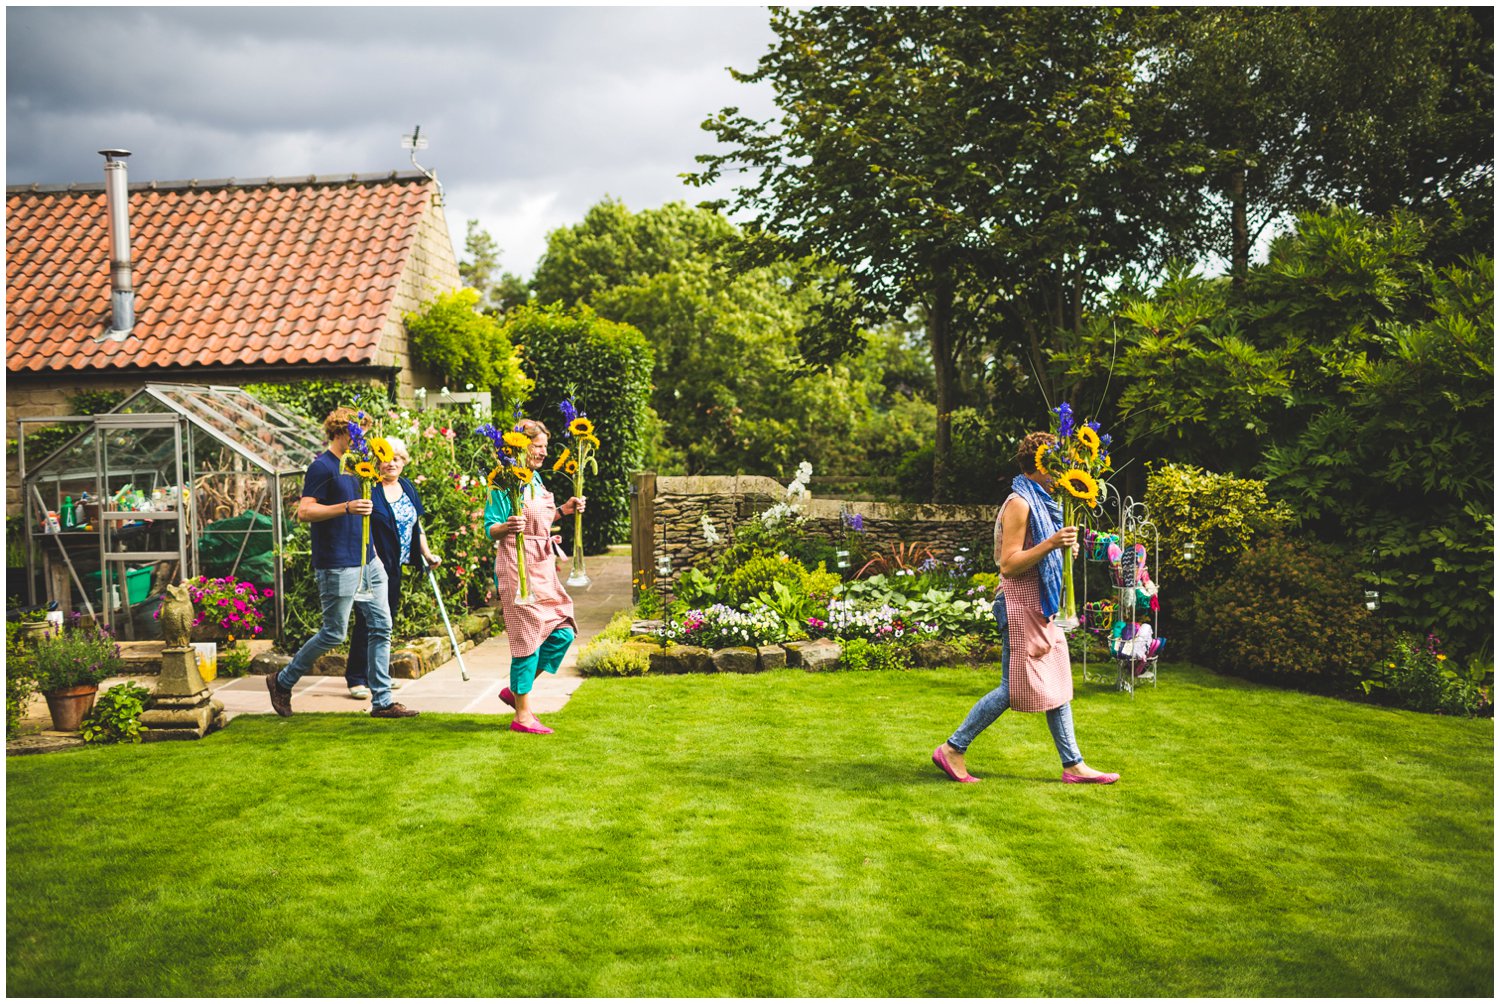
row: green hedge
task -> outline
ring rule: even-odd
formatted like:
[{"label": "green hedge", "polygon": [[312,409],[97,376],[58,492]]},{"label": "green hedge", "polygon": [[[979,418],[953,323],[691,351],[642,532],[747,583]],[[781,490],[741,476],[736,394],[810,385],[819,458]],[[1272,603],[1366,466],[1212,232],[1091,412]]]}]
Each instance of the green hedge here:
[{"label": "green hedge", "polygon": [[1238,556],[1227,572],[1190,599],[1190,616],[1199,639],[1198,657],[1213,669],[1242,676],[1291,678],[1330,689],[1350,690],[1382,653],[1385,632],[1364,604],[1364,586],[1355,578],[1355,561],[1338,548],[1279,534],[1265,538]]},{"label": "green hedge", "polygon": [[452,388],[489,391],[497,401],[515,401],[526,393],[529,384],[517,363],[516,353],[503,325],[494,318],[478,311],[480,293],[472,289],[459,289],[439,296],[424,305],[420,312],[406,314],[404,319],[409,335],[411,353],[415,363],[435,373]]},{"label": "green hedge", "polygon": [[[599,474],[590,474],[584,490],[590,502],[584,521],[585,554],[603,553],[611,543],[629,539],[629,478],[643,463],[653,354],[644,336],[632,326],[602,319],[586,306],[566,309],[558,305],[540,307],[527,305],[510,312],[505,327],[508,338],[518,347],[522,366],[536,384],[525,406],[526,416],[542,420],[552,432],[553,458],[566,442],[559,403],[569,395],[593,423],[602,445],[597,454]],[[556,474],[548,482],[562,496],[562,483]],[[572,533],[572,519],[562,520],[565,536]]]}]

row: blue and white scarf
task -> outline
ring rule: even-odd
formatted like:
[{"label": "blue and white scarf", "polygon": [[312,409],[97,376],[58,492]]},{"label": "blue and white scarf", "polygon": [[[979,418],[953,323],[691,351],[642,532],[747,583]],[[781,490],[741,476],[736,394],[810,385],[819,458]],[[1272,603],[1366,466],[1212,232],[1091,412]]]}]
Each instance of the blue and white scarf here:
[{"label": "blue and white scarf", "polygon": [[[1029,507],[1028,528],[1033,546],[1041,543],[1062,527],[1062,506],[1036,482],[1022,474],[1014,477],[1011,485],[1012,491],[1026,501]],[[1049,552],[1038,565],[1041,589],[1041,612],[1046,618],[1056,614],[1060,606],[1063,569],[1063,556],[1060,548]]]}]

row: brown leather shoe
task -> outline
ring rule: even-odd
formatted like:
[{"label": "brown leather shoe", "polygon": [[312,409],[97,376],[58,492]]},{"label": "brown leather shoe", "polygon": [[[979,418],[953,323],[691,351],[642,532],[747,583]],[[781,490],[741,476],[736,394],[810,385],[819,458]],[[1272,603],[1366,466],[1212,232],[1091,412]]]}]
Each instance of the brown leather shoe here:
[{"label": "brown leather shoe", "polygon": [[291,702],[292,691],[279,685],[278,671],[274,670],[265,676],[273,710],[280,716],[289,718],[293,713]]},{"label": "brown leather shoe", "polygon": [[383,718],[403,718],[419,716],[420,712],[410,709],[399,703],[393,703],[387,706],[371,709],[370,717]]}]

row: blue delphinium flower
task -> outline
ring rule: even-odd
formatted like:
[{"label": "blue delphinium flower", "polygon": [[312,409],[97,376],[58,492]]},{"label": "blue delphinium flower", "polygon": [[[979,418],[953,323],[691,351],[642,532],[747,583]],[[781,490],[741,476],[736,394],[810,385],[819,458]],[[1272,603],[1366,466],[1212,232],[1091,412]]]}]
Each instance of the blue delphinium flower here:
[{"label": "blue delphinium flower", "polygon": [[1072,435],[1074,426],[1072,409],[1067,402],[1063,402],[1054,410],[1060,419],[1058,437],[1064,439]]},{"label": "blue delphinium flower", "polygon": [[571,399],[565,399],[560,403],[560,407],[564,420],[564,427],[567,428],[579,415]]}]

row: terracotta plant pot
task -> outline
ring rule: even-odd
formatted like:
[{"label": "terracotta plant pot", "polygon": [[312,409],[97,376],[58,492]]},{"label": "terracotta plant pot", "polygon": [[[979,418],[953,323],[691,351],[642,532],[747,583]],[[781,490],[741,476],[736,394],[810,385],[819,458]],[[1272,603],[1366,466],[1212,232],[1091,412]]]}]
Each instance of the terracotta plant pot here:
[{"label": "terracotta plant pot", "polygon": [[98,691],[98,684],[88,684],[44,693],[49,709],[55,731],[68,732],[80,731],[82,721],[93,707]]}]

